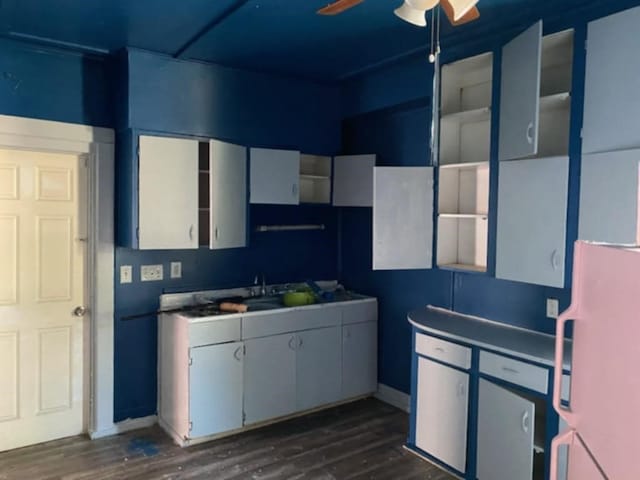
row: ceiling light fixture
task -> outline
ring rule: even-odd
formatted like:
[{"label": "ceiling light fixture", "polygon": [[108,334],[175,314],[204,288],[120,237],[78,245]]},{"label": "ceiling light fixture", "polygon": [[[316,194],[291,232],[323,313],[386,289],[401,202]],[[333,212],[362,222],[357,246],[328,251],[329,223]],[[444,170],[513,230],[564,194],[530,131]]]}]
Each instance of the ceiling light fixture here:
[{"label": "ceiling light fixture", "polygon": [[395,15],[403,20],[414,25],[424,27],[427,25],[426,18],[426,11],[430,10],[436,6],[439,2],[439,0],[404,0],[403,4],[394,11]]}]

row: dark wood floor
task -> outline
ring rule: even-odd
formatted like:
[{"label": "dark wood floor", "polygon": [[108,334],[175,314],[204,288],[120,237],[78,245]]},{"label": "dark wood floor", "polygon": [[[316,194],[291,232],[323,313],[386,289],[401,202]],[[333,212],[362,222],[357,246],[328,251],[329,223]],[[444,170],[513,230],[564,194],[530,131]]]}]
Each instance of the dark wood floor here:
[{"label": "dark wood floor", "polygon": [[117,436],[94,441],[78,437],[51,442],[0,454],[0,480],[63,479],[67,480],[140,479],[248,479],[255,480],[278,479],[415,479],[448,480],[454,479],[430,464],[415,457],[402,448],[407,434],[408,419],[406,414],[377,400],[369,399],[208,443],[183,449],[178,447],[157,427],[131,432]]}]

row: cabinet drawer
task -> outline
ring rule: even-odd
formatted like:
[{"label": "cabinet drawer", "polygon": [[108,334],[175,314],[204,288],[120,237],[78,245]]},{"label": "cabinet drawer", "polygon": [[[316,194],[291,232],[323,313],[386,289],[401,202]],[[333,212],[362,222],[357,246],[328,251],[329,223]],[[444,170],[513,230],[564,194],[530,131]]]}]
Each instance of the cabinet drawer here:
[{"label": "cabinet drawer", "polygon": [[548,394],[548,370],[543,368],[488,352],[481,351],[480,356],[480,372],[517,385],[545,394]]},{"label": "cabinet drawer", "polygon": [[189,327],[189,347],[195,347],[235,341],[239,341],[241,336],[241,318],[234,318],[232,319],[216,320],[207,322],[191,324]]},{"label": "cabinet drawer", "polygon": [[469,369],[471,366],[471,349],[466,347],[425,335],[421,334],[416,334],[416,353],[430,357],[463,369]]}]

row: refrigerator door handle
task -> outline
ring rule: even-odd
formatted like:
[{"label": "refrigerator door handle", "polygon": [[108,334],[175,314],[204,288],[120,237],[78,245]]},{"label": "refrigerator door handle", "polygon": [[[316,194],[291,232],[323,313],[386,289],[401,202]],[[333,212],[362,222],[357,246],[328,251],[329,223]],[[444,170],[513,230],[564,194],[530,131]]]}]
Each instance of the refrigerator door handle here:
[{"label": "refrigerator door handle", "polygon": [[569,429],[565,432],[559,435],[552,440],[551,448],[550,469],[550,480],[559,480],[558,478],[559,448],[564,445],[566,445],[570,447],[573,443],[574,437],[574,431]]},{"label": "refrigerator door handle", "polygon": [[577,310],[573,304],[557,318],[556,334],[554,379],[553,386],[553,407],[561,418],[572,428],[576,428],[576,418],[570,409],[564,408],[561,403],[562,389],[562,383],[564,359],[564,345],[565,325],[567,321],[576,319]]}]

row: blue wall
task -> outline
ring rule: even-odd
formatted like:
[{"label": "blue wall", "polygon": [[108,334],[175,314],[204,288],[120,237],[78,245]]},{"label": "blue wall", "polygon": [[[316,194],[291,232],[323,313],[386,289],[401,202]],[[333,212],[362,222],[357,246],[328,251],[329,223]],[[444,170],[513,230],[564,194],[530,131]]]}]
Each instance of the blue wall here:
[{"label": "blue wall", "polygon": [[[309,153],[334,154],[340,150],[340,90],[334,87],[192,62],[179,61],[142,51],[130,51],[120,57],[121,91],[129,91],[129,103],[118,114],[119,123],[118,174],[131,179],[129,156],[135,154],[134,141],[138,133],[149,132],[216,138],[244,145],[295,148]],[[269,283],[337,278],[337,212],[329,206],[250,206],[250,243],[248,248],[214,251],[203,248],[191,251],[139,251],[120,247],[116,249],[116,277],[121,265],[134,265],[134,284],[121,286],[116,279],[115,302],[115,421],[154,414],[156,410],[157,323],[153,315],[133,321],[123,321],[120,317],[157,310],[159,294],[169,292],[227,288],[251,285],[256,274],[264,273]],[[139,282],[139,265],[162,263],[167,273],[170,261],[182,261],[183,279],[143,284]],[[298,223],[326,224],[325,231],[255,233],[255,226],[263,224],[293,224]],[[117,216],[136,202],[134,189],[125,182],[119,183]],[[120,229],[129,227],[118,221]]]}]

